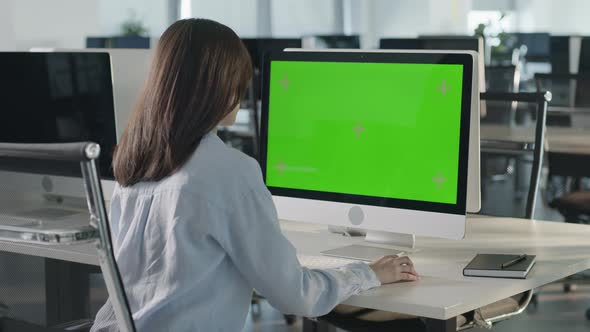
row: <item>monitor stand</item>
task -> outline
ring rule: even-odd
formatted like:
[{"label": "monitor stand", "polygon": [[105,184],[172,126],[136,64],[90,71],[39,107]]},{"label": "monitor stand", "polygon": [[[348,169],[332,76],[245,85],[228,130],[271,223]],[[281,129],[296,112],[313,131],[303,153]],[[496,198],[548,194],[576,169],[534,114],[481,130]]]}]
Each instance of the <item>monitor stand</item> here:
[{"label": "monitor stand", "polygon": [[415,236],[411,234],[392,233],[388,232],[367,230],[365,237],[365,243],[346,246],[321,252],[323,255],[356,260],[369,261],[374,261],[384,256],[391,255],[404,255],[415,248]]}]

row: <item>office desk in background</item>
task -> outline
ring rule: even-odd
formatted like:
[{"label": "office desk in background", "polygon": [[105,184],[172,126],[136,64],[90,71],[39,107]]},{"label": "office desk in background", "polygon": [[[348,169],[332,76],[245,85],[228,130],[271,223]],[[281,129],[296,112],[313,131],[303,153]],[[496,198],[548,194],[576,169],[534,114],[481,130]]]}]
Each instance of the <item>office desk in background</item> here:
[{"label": "office desk in background", "polygon": [[[465,240],[457,241],[417,237],[417,251],[409,254],[422,278],[419,282],[393,284],[373,289],[351,297],[344,303],[352,305],[425,317],[440,331],[453,331],[456,327],[456,316],[528,290],[539,287],[590,268],[590,227],[582,225],[535,221],[522,219],[470,216],[468,220]],[[524,253],[537,255],[537,263],[527,279],[521,280],[464,277],[461,269],[478,253]],[[328,232],[326,225],[281,221],[281,227],[285,235],[295,246],[305,266],[305,257],[318,257],[321,251],[363,242],[363,238],[350,238]],[[75,262],[98,265],[93,244],[66,246],[53,248],[0,241],[0,250],[56,258]]]},{"label": "office desk in background", "polygon": [[[552,127],[546,127],[546,151],[548,158],[550,174],[555,175],[584,177],[585,176],[590,176],[590,128],[584,128]],[[516,127],[511,128],[504,125],[481,125],[480,131],[482,152],[497,152],[501,153],[510,152],[517,154],[532,153],[533,146],[530,142],[534,141],[532,134],[532,129]]]}]

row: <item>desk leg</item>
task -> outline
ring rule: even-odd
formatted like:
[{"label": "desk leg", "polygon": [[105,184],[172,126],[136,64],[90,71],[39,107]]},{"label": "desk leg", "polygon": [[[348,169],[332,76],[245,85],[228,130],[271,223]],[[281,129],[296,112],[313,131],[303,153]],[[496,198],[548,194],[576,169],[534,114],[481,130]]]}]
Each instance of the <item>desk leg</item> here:
[{"label": "desk leg", "polygon": [[426,322],[427,332],[455,332],[457,329],[457,321],[456,316],[452,318],[447,320],[442,320],[427,318],[425,322]]},{"label": "desk leg", "polygon": [[325,322],[311,320],[311,319],[303,317],[303,324],[302,331],[305,332],[335,332],[336,330],[334,327],[329,324]]},{"label": "desk leg", "polygon": [[51,259],[46,259],[45,267],[46,279],[46,298],[47,304],[46,313],[47,325],[51,326],[57,324],[84,318],[89,318],[89,266],[82,264],[75,263]]}]

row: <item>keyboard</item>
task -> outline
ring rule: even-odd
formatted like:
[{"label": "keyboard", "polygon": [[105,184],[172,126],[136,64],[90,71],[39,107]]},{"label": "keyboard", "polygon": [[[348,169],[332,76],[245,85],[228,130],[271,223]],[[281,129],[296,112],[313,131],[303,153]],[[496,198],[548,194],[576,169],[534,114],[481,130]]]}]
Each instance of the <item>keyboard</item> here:
[{"label": "keyboard", "polygon": [[355,260],[318,255],[298,255],[298,258],[301,264],[302,265],[309,268],[334,268],[342,266],[357,261]]}]

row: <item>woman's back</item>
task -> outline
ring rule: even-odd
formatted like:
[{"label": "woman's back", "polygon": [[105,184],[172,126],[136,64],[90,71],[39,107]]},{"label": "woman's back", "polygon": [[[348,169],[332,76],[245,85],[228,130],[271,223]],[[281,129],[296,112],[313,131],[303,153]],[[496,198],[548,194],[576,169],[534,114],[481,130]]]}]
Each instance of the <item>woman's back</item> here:
[{"label": "woman's back", "polygon": [[[113,167],[118,185],[111,199],[110,220],[116,258],[136,325],[139,331],[239,331],[243,327],[253,289],[265,297],[274,307],[283,312],[305,316],[322,316],[351,295],[386,282],[401,280],[402,273],[408,281],[415,272],[408,259],[389,257],[374,263],[371,267],[364,263],[352,263],[337,269],[311,270],[300,266],[294,248],[281,232],[271,195],[264,185],[260,168],[254,159],[224,145],[214,132],[218,125],[232,123],[239,108],[239,103],[251,78],[251,61],[244,45],[231,29],[216,22],[200,19],[188,19],[176,22],[164,32],[159,41],[151,71],[143,93],[115,152]],[[116,320],[108,300],[96,317],[93,331],[117,331]]]},{"label": "woman's back", "polygon": [[[127,188],[118,187],[113,195],[110,212],[115,253],[138,330],[143,331],[221,330],[236,331],[240,330],[246,316],[252,292],[252,288],[236,268],[224,247],[230,241],[228,229],[240,226],[226,224],[231,221],[239,222],[241,218],[231,218],[231,214],[249,213],[245,211],[234,211],[235,204],[242,198],[251,194],[268,198],[260,180],[261,176],[255,161],[235,150],[226,147],[214,133],[205,137],[192,157],[177,173],[161,181],[153,183],[139,183]],[[110,308],[106,307],[102,310],[109,312]]]}]

